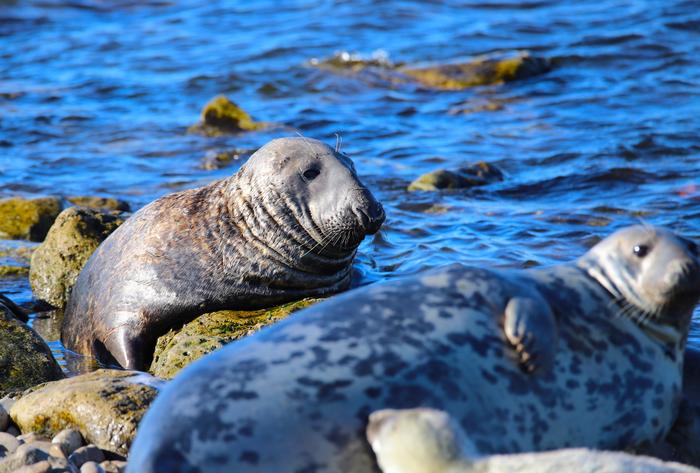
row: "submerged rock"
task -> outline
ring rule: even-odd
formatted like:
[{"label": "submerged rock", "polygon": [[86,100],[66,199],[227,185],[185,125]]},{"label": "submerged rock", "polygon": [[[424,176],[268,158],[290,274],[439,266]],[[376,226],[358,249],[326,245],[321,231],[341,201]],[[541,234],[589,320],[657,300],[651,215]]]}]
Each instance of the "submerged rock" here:
[{"label": "submerged rock", "polygon": [[98,245],[124,222],[124,217],[118,212],[103,211],[79,207],[71,207],[61,213],[47,235],[45,240],[36,250],[32,256],[29,278],[32,289],[36,297],[58,307],[64,306],[80,271]]},{"label": "submerged rock", "polygon": [[19,197],[13,197],[0,200],[0,238],[17,239],[24,239],[34,241],[42,241],[56,218],[62,209],[61,199],[57,197],[46,197],[30,199]]},{"label": "submerged rock", "polygon": [[119,199],[107,197],[87,196],[67,196],[66,200],[75,205],[95,209],[122,211],[126,212],[130,211],[130,207],[127,201]]},{"label": "submerged rock", "polygon": [[201,115],[201,122],[190,127],[188,131],[192,133],[199,133],[208,136],[217,136],[228,133],[234,133],[242,131],[252,131],[264,128],[268,125],[262,122],[255,122],[247,112],[231,101],[225,95],[219,95],[206,104]]},{"label": "submerged rock", "polygon": [[511,51],[511,52],[488,54],[446,64],[417,65],[390,62],[384,55],[366,59],[344,52],[327,59],[310,61],[313,66],[340,74],[355,76],[371,80],[376,80],[391,85],[417,83],[424,87],[436,90],[460,90],[472,87],[488,85],[496,85],[527,78],[548,72],[551,68],[551,62],[545,58],[534,56],[527,51]]},{"label": "submerged rock", "polygon": [[233,162],[242,158],[250,156],[255,151],[251,150],[236,149],[229,151],[216,151],[208,152],[202,160],[201,167],[202,169],[209,170],[221,169],[229,165]]},{"label": "submerged rock", "polygon": [[514,53],[479,56],[467,62],[421,67],[407,67],[398,69],[403,73],[413,78],[426,87],[442,90],[459,90],[471,87],[487,85],[495,85],[527,78],[547,72],[552,68],[549,61],[543,58],[532,56],[528,51],[518,51]]},{"label": "submerged rock", "polygon": [[21,391],[44,382],[60,379],[64,377],[63,372],[53,357],[49,348],[34,330],[16,318],[11,311],[4,305],[0,303],[0,398],[2,393],[11,393]]},{"label": "submerged rock", "polygon": [[285,318],[292,313],[316,303],[322,299],[305,299],[300,301],[270,308],[252,311],[219,311],[205,314],[184,326],[178,331],[171,331],[159,338],[157,342],[153,360],[149,371],[159,377],[169,379],[173,377],[183,368],[194,361],[232,341],[246,336],[253,333],[266,326]]},{"label": "submerged rock", "polygon": [[138,424],[147,409],[157,394],[161,381],[147,374],[133,371],[109,370],[104,369],[87,374],[45,384],[22,396],[10,409],[10,416],[23,432],[30,431],[47,436],[52,436],[67,428],[78,430],[85,440],[101,449],[121,455],[126,455],[135,435]]},{"label": "submerged rock", "polygon": [[427,191],[431,191],[443,189],[461,189],[484,185],[495,182],[502,181],[504,177],[503,173],[496,167],[488,163],[482,161],[453,171],[449,170],[437,170],[423,175],[411,183],[408,187],[408,191],[422,190]]}]

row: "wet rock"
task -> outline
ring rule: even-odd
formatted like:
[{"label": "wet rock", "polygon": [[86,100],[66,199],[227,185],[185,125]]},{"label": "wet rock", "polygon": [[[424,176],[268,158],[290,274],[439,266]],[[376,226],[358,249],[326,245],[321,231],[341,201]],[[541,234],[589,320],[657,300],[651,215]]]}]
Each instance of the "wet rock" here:
[{"label": "wet rock", "polygon": [[62,209],[62,204],[60,199],[56,197],[50,197],[27,199],[20,197],[13,197],[0,200],[0,238],[15,239],[22,239],[34,241],[42,241],[56,218]]},{"label": "wet rock", "polygon": [[29,278],[32,289],[36,297],[58,307],[64,306],[80,271],[98,245],[124,222],[124,218],[119,212],[98,210],[79,207],[72,207],[62,211],[48,233],[45,240],[32,254]]},{"label": "wet rock", "polygon": [[41,436],[34,432],[28,432],[17,437],[17,440],[22,444],[27,444],[37,442],[43,442],[47,441],[47,437]]},{"label": "wet rock", "polygon": [[514,53],[489,55],[477,57],[467,62],[421,67],[406,67],[398,69],[403,73],[418,81],[421,85],[438,90],[458,90],[478,86],[499,84],[527,78],[547,72],[551,69],[549,61],[543,58],[532,56],[528,51],[518,51]]},{"label": "wet rock", "polygon": [[79,431],[85,440],[104,450],[126,455],[136,432],[137,424],[158,392],[157,386],[162,382],[146,374],[132,371],[110,370],[99,370],[94,372],[42,385],[21,398],[11,407],[10,414],[13,420],[23,431],[33,431],[43,435],[52,436],[64,429],[71,428]]},{"label": "wet rock", "polygon": [[110,461],[106,461],[99,464],[106,473],[123,473],[126,471],[127,463],[126,461],[121,461],[114,460]]},{"label": "wet rock", "polygon": [[313,304],[322,299],[306,299],[267,309],[251,311],[221,311],[204,314],[186,325],[177,332],[172,330],[158,339],[152,363],[148,371],[161,378],[170,379],[180,370],[192,362],[232,341],[251,334],[268,325],[285,318],[292,313]]},{"label": "wet rock", "polygon": [[16,437],[6,432],[0,432],[0,458],[13,454],[17,449],[20,445],[20,442],[16,438]]},{"label": "wet rock", "polygon": [[31,465],[24,466],[14,471],[14,473],[52,473],[52,464],[47,460],[45,460]]},{"label": "wet rock", "polygon": [[84,443],[82,436],[76,429],[64,429],[54,436],[52,443],[59,446],[64,455],[68,456],[83,445]]},{"label": "wet rock", "polygon": [[87,445],[79,448],[69,456],[68,461],[82,470],[82,467],[88,462],[97,464],[105,460],[103,452],[94,445]]},{"label": "wet rock", "polygon": [[252,131],[264,128],[268,125],[261,122],[256,122],[242,109],[223,95],[219,95],[206,104],[202,111],[201,118],[201,122],[190,127],[188,131],[192,133],[199,133],[208,136],[217,136],[228,133],[234,133],[242,131]]},{"label": "wet rock", "polygon": [[17,392],[42,383],[63,378],[63,372],[53,357],[49,348],[34,330],[14,317],[4,306],[0,304],[0,393]]},{"label": "wet rock", "polygon": [[0,432],[4,432],[7,428],[9,425],[9,416],[5,409],[1,404],[0,406]]},{"label": "wet rock", "polygon": [[80,473],[105,473],[104,469],[101,466],[101,465],[93,461],[92,461],[85,463],[81,466],[80,471]]},{"label": "wet rock", "polygon": [[484,185],[494,182],[502,181],[504,177],[503,173],[499,169],[492,165],[485,162],[479,162],[453,171],[449,170],[438,170],[425,174],[417,179],[408,186],[409,191],[421,190],[430,191],[445,189],[461,189]]},{"label": "wet rock", "polygon": [[29,444],[22,444],[18,446],[14,453],[4,458],[0,463],[0,473],[11,472],[15,472],[24,466],[31,465],[47,460],[51,457],[49,453],[50,443],[46,446],[46,442],[36,442]]},{"label": "wet rock", "polygon": [[100,210],[122,211],[126,212],[130,211],[130,205],[126,201],[119,199],[106,197],[86,196],[67,196],[66,200],[75,205]]}]

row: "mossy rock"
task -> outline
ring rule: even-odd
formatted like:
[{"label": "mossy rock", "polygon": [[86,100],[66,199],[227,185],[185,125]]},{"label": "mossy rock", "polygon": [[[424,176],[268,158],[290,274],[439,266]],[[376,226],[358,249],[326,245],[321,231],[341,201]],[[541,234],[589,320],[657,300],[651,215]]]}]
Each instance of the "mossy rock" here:
[{"label": "mossy rock", "polygon": [[223,168],[244,157],[250,156],[254,151],[242,149],[236,149],[229,151],[216,151],[208,152],[202,160],[200,168],[207,170],[214,170]]},{"label": "mossy rock", "polygon": [[408,187],[409,191],[423,190],[424,191],[433,191],[443,189],[462,189],[485,185],[494,182],[502,181],[504,177],[502,172],[496,167],[488,163],[482,161],[459,169],[455,171],[447,170],[437,170],[423,175],[411,183]]},{"label": "mossy rock", "polygon": [[253,121],[249,114],[225,96],[221,95],[216,97],[206,104],[202,111],[201,118],[201,122],[190,127],[188,131],[192,133],[199,133],[208,136],[218,136],[223,134],[259,130],[267,127],[267,123],[257,122]]},{"label": "mossy rock", "polygon": [[527,78],[544,73],[550,70],[550,63],[546,59],[532,56],[529,52],[521,51],[512,54],[480,56],[468,62],[424,67],[406,67],[398,70],[411,77],[424,86],[435,89],[444,90],[459,90],[472,87],[488,85],[495,85]]},{"label": "mossy rock", "polygon": [[[11,278],[26,277],[29,272],[29,264],[32,252],[36,249],[36,246],[18,246],[14,244],[21,242],[18,240],[5,240],[1,242],[12,246],[0,245],[0,278]],[[34,245],[33,243],[25,242],[21,244]]]},{"label": "mossy rock", "polygon": [[376,56],[368,58],[364,58],[358,55],[344,51],[339,52],[328,58],[324,59],[311,59],[311,65],[318,68],[338,72],[348,72],[355,73],[370,69],[383,69],[392,70],[404,65],[401,63],[394,63],[388,60],[388,58],[381,56]]},{"label": "mossy rock", "polygon": [[102,241],[103,241],[125,221],[119,212],[102,211],[80,207],[71,207],[61,213],[48,233],[45,240],[32,255],[29,276],[30,283],[35,296],[57,307],[64,307],[79,273],[91,255]]},{"label": "mossy rock", "polygon": [[18,197],[0,199],[0,238],[17,239],[22,239],[34,241],[43,241],[49,229],[62,209],[61,199],[56,197],[48,197],[29,199]]},{"label": "mossy rock", "polygon": [[126,212],[130,211],[130,205],[126,201],[119,199],[109,197],[89,196],[67,196],[66,200],[75,205],[95,209],[118,211]]},{"label": "mossy rock", "polygon": [[48,346],[34,330],[16,318],[10,310],[0,303],[0,398],[5,394],[21,391],[44,382],[60,379],[64,377],[62,370],[53,357]]},{"label": "mossy rock", "polygon": [[94,372],[44,384],[31,390],[14,403],[9,412],[12,419],[23,433],[33,432],[50,438],[65,428],[72,428],[79,431],[87,443],[91,443],[102,449],[126,456],[135,435],[138,424],[157,394],[162,381],[142,372],[103,369]]},{"label": "mossy rock", "polygon": [[318,302],[323,299],[306,299],[271,308],[252,311],[219,311],[205,314],[184,326],[178,331],[170,331],[158,339],[152,363],[149,370],[153,374],[161,378],[169,379],[173,377],[183,368],[194,361],[232,341],[236,340],[251,334],[266,326],[285,318],[294,312]]}]

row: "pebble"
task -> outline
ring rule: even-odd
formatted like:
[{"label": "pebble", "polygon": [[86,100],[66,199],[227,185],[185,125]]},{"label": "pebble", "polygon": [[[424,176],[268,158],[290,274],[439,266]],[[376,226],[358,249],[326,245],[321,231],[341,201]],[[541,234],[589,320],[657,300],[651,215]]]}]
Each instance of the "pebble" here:
[{"label": "pebble", "polygon": [[67,457],[84,444],[82,436],[76,429],[64,429],[54,436],[51,443],[58,444]]},{"label": "pebble", "polygon": [[99,463],[105,460],[103,452],[98,448],[92,444],[87,446],[81,447],[74,451],[68,458],[69,462],[76,466],[76,467],[81,468],[85,462],[95,462]]},{"label": "pebble", "polygon": [[80,473],[105,473],[105,471],[101,466],[101,465],[93,461],[88,461],[82,465],[80,469]]},{"label": "pebble", "polygon": [[127,463],[126,461],[111,460],[113,461],[105,461],[100,464],[105,473],[123,473],[126,471]]},{"label": "pebble", "polygon": [[13,425],[6,429],[6,432],[14,437],[16,437],[20,435],[21,433],[17,427]]},{"label": "pebble", "polygon": [[12,454],[16,451],[20,444],[16,437],[8,433],[4,432],[0,432],[0,457]]},{"label": "pebble", "polygon": [[14,473],[50,473],[52,470],[52,466],[50,462],[46,460],[29,465],[27,465],[15,470]]},{"label": "pebble", "polygon": [[0,404],[0,432],[3,432],[8,428],[9,424],[9,416],[7,412],[4,407]]},{"label": "pebble", "polygon": [[29,432],[29,433],[21,435],[20,434],[17,438],[21,445],[22,444],[28,444],[36,442],[42,442],[47,440],[46,438],[39,435],[33,432]]}]

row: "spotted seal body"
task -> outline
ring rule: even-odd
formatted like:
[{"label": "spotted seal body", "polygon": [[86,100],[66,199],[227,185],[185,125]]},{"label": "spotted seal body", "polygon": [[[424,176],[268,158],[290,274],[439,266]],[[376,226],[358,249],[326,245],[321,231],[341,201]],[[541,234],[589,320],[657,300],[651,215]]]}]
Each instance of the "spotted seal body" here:
[{"label": "spotted seal body", "polygon": [[[665,230],[640,226],[627,228],[602,241],[577,261],[547,268],[519,271],[477,269],[457,264],[422,274],[354,290],[305,310],[246,339],[231,344],[189,366],[167,386],[145,417],[129,457],[129,472],[277,472],[367,472],[376,467],[363,434],[369,413],[380,408],[432,407],[451,412],[483,454],[534,451],[576,446],[621,450],[664,438],[674,421],[680,397],[683,353],[691,314],[700,293],[700,274],[696,245]],[[532,327],[539,327],[556,350],[544,349]],[[533,312],[540,303],[546,316]]]},{"label": "spotted seal body", "polygon": [[583,448],[558,450],[547,452],[484,456],[480,456],[461,428],[443,411],[426,408],[401,410],[387,409],[373,412],[370,416],[367,429],[367,437],[383,473],[550,473],[573,472],[618,473],[700,473],[697,468],[673,462],[666,462],[646,456],[637,456],[622,452],[597,451]]},{"label": "spotted seal body", "polygon": [[146,369],[158,336],[206,312],[223,309],[245,309],[263,307],[301,298],[327,295],[349,288],[352,264],[357,247],[365,235],[376,232],[384,220],[383,208],[359,180],[350,159],[318,141],[305,138],[285,138],[271,141],[255,153],[235,175],[203,187],[167,195],[139,210],[101,244],[80,273],[69,300],[62,329],[62,340],[68,348],[132,369]]}]

